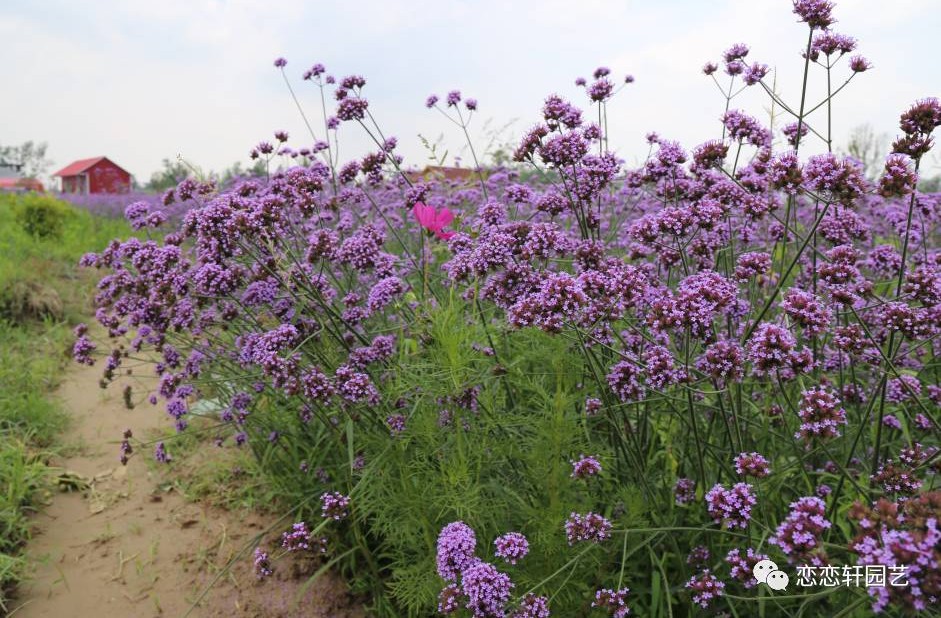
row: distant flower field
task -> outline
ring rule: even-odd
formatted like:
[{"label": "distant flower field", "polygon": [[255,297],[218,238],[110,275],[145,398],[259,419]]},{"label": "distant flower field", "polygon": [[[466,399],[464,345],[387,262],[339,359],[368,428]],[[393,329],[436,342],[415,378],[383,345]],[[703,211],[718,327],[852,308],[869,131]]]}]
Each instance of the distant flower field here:
[{"label": "distant flower field", "polygon": [[[650,157],[632,170],[609,149],[607,102],[634,81],[601,67],[580,80],[586,108],[550,94],[506,166],[482,169],[471,144],[475,173],[463,180],[409,178],[395,140],[373,121],[363,76],[333,77],[318,63],[302,74],[319,100],[333,101],[297,150],[283,131],[251,151],[272,173],[223,189],[190,178],[158,200],[122,199],[132,227],[161,233],[114,244],[81,262],[101,272],[96,317],[112,337],[107,346],[79,327],[74,352],[79,363],[102,362],[107,383],[147,349],[156,355],[154,380],[126,398],[161,406],[181,433],[197,418],[219,445],[252,450],[295,522],[277,542],[253,549],[258,578],[271,577],[286,552],[317,556],[347,576],[376,615],[507,617],[724,615],[763,616],[904,614],[936,611],[941,591],[939,415],[941,411],[941,252],[938,248],[941,196],[916,189],[941,116],[939,100],[926,97],[901,112],[898,136],[878,178],[867,179],[859,162],[831,151],[831,102],[871,68],[853,38],[833,32],[834,6],[825,0],[794,0],[792,10],[802,29],[804,73],[825,73],[830,89],[785,102],[767,82],[771,71],[738,43],[702,69],[720,88],[715,139],[690,148],[650,133]],[[485,104],[456,91],[425,100],[465,137],[470,120]],[[744,88],[761,89],[788,120],[776,131],[734,102]],[[352,162],[337,160],[339,135],[365,130],[376,150]],[[172,466],[173,440],[144,445],[126,434],[119,455],[124,462],[145,448]],[[857,579],[880,567],[896,579]],[[294,95],[285,58],[274,61]],[[760,583],[756,575],[770,560],[775,568]]]},{"label": "distant flower field", "polygon": [[162,195],[155,193],[138,191],[129,193],[113,194],[81,194],[65,193],[57,194],[56,197],[73,205],[88,211],[94,215],[117,218],[124,218],[126,209],[131,203],[145,203],[149,209],[159,210],[171,218],[179,219],[191,206],[184,204],[164,205]]}]

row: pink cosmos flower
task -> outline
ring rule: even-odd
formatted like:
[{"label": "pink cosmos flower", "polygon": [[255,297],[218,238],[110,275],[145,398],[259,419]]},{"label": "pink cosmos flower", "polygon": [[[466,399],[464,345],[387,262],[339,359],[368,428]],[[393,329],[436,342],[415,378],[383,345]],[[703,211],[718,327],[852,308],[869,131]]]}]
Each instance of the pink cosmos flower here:
[{"label": "pink cosmos flower", "polygon": [[440,240],[449,240],[455,233],[451,231],[443,231],[443,228],[453,221],[454,215],[447,207],[443,208],[439,211],[432,207],[417,201],[413,207],[413,214],[415,218],[421,226],[435,234]]}]

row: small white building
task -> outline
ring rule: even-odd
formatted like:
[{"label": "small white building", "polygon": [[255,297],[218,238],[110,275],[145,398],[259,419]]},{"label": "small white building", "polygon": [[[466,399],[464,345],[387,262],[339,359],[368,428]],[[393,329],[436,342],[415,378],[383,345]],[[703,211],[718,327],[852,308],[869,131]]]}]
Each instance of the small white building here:
[{"label": "small white building", "polygon": [[19,164],[15,164],[0,160],[0,178],[21,178],[20,171],[23,165]]},{"label": "small white building", "polygon": [[21,172],[23,165],[12,163],[0,160],[0,191],[15,191],[19,192],[32,191],[42,192],[44,189],[42,183],[35,179],[31,178],[24,178]]}]

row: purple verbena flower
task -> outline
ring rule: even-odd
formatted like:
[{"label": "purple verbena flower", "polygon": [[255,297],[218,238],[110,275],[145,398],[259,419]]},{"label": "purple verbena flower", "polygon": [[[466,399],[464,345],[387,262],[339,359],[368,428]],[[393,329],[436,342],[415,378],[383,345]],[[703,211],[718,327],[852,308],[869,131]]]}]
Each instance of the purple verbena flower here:
[{"label": "purple verbena flower", "polygon": [[164,463],[168,463],[172,460],[172,456],[167,452],[165,447],[164,442],[160,441],[156,445],[154,453],[154,457],[157,462]]},{"label": "purple verbena flower", "polygon": [[695,489],[696,483],[693,479],[685,478],[679,478],[676,482],[674,488],[674,494],[676,505],[685,505],[695,501]]},{"label": "purple verbena flower", "polygon": [[911,496],[916,494],[921,487],[923,482],[909,465],[901,465],[889,460],[879,467],[875,474],[871,475],[870,480],[875,484],[880,485],[885,493],[891,495]]},{"label": "purple verbena flower", "polygon": [[757,478],[762,478],[767,477],[770,473],[770,468],[768,460],[756,451],[751,453],[741,453],[735,457],[734,462],[736,473],[741,476],[751,476]]},{"label": "purple verbena flower", "polygon": [[326,539],[315,539],[305,522],[301,521],[292,525],[292,530],[282,533],[282,547],[289,552],[306,551],[313,551],[319,553],[326,553]]},{"label": "purple verbena flower", "polygon": [[475,560],[476,538],[475,531],[461,521],[456,521],[445,526],[440,533],[437,542],[437,571],[440,577],[451,582],[457,581],[463,570]]},{"label": "purple verbena flower", "polygon": [[607,376],[607,381],[614,393],[619,397],[622,402],[633,401],[643,399],[645,393],[645,389],[640,381],[641,373],[640,369],[635,362],[628,360],[622,360],[611,367],[611,371]]},{"label": "purple verbena flower", "polygon": [[550,618],[549,601],[547,597],[541,596],[537,596],[531,593],[527,593],[523,598],[518,609],[512,614],[512,618]]},{"label": "purple verbena flower", "polygon": [[495,548],[495,555],[502,558],[509,564],[514,565],[521,559],[527,555],[529,551],[529,542],[523,534],[516,532],[511,532],[496,538],[494,542]]},{"label": "purple verbena flower", "polygon": [[587,417],[596,416],[602,407],[603,403],[600,399],[592,397],[588,397],[585,402],[585,413]]},{"label": "purple verbena flower", "polygon": [[782,132],[787,139],[789,146],[796,147],[801,140],[809,133],[809,128],[806,122],[793,122],[787,124],[782,128]]},{"label": "purple verbena flower", "polygon": [[333,519],[338,521],[348,516],[349,509],[350,498],[338,492],[325,492],[321,497],[321,504],[322,516],[325,518]]},{"label": "purple verbena flower", "polygon": [[806,336],[814,336],[822,334],[829,330],[833,320],[833,312],[817,297],[811,293],[795,287],[790,289],[785,293],[781,306],[784,312],[793,322],[802,327]]},{"label": "purple verbena flower", "polygon": [[711,558],[711,554],[708,548],[702,545],[698,545],[691,550],[687,556],[686,563],[691,566],[706,566]]},{"label": "purple verbena flower", "polygon": [[612,525],[607,519],[600,515],[590,512],[583,515],[572,512],[565,524],[565,530],[569,545],[571,545],[577,542],[589,541],[597,543],[609,538]]},{"label": "purple verbena flower", "polygon": [[826,510],[824,501],[814,496],[805,496],[790,504],[790,512],[785,521],[778,526],[774,536],[770,538],[770,543],[776,545],[791,559],[799,559],[807,557],[820,546],[823,532],[831,527],[831,523],[825,517]]},{"label": "purple verbena flower", "polygon": [[793,335],[785,328],[776,324],[762,322],[755,329],[747,344],[747,356],[754,366],[755,370],[759,375],[769,373],[786,366],[790,362],[791,354],[796,349],[796,341]]},{"label": "purple verbena flower", "polygon": [[802,401],[798,414],[802,422],[794,437],[805,439],[812,437],[833,438],[840,436],[838,425],[846,425],[846,412],[840,405],[840,400],[830,391],[823,387],[816,387],[802,392]]},{"label": "purple verbena flower", "polygon": [[72,353],[73,358],[76,362],[90,366],[94,365],[95,361],[91,354],[97,349],[97,345],[91,341],[88,337],[82,334],[76,340],[73,346]]},{"label": "purple verbena flower", "polygon": [[706,569],[694,576],[686,583],[685,587],[692,592],[692,598],[693,602],[703,608],[708,608],[715,599],[723,594],[726,584],[710,573],[710,569]]},{"label": "purple verbena flower", "polygon": [[851,70],[855,73],[861,73],[866,71],[872,68],[871,62],[862,55],[856,55],[851,58],[850,63]]},{"label": "purple verbena flower", "polygon": [[765,128],[754,118],[745,114],[739,110],[730,110],[724,114],[722,121],[725,126],[729,136],[733,139],[739,141],[746,142],[758,147],[770,147],[771,143],[771,133]]},{"label": "purple verbena flower", "polygon": [[744,556],[739,548],[735,548],[729,551],[725,559],[730,568],[730,572],[731,576],[741,582],[746,589],[754,588],[758,583],[753,574],[753,569],[758,562],[769,559],[767,555],[755,552],[750,546]]},{"label": "purple verbena flower", "polygon": [[902,431],[902,425],[898,418],[895,415],[885,414],[882,420],[882,424],[887,427],[897,430]]},{"label": "purple verbena flower", "polygon": [[630,591],[629,587],[616,590],[603,588],[596,591],[594,599],[591,604],[592,607],[606,609],[613,618],[623,618],[630,614],[630,609],[626,603],[626,598]]},{"label": "purple verbena flower", "polygon": [[504,618],[506,605],[509,600],[514,585],[509,576],[500,572],[491,564],[476,559],[462,571],[461,583],[463,591],[467,598],[466,608],[470,610],[475,618]]},{"label": "purple verbena flower", "polygon": [[256,577],[260,580],[269,577],[274,573],[268,553],[257,546],[254,550],[254,561],[253,566]]},{"label": "purple verbena flower", "polygon": [[793,0],[793,12],[799,16],[801,21],[806,22],[811,29],[826,29],[836,20],[832,17],[833,3],[831,0]]},{"label": "purple verbena flower", "polygon": [[460,605],[466,600],[459,585],[451,583],[445,586],[440,592],[438,598],[438,612],[442,614],[450,614],[456,612],[460,609]]},{"label": "purple verbena flower", "polygon": [[404,432],[407,426],[407,420],[405,416],[401,414],[395,414],[387,417],[386,423],[392,436],[397,436]]},{"label": "purple verbena flower", "polygon": [[867,191],[868,186],[859,163],[850,158],[841,158],[831,153],[811,156],[804,167],[804,177],[807,185],[812,189],[835,201],[847,206],[853,206],[858,198]]},{"label": "purple verbena flower", "polygon": [[596,475],[601,472],[602,466],[595,457],[581,455],[578,460],[570,461],[573,467],[572,478],[581,479],[585,479]]},{"label": "purple verbena flower", "polygon": [[710,345],[696,361],[696,368],[721,384],[741,381],[744,375],[744,365],[745,353],[741,346],[735,341],[723,339]]},{"label": "purple verbena flower", "polygon": [[745,483],[738,483],[728,490],[722,484],[716,484],[705,496],[708,511],[714,522],[718,524],[724,523],[728,529],[739,528],[746,528],[751,517],[751,509],[758,503],[752,492],[752,486]]}]

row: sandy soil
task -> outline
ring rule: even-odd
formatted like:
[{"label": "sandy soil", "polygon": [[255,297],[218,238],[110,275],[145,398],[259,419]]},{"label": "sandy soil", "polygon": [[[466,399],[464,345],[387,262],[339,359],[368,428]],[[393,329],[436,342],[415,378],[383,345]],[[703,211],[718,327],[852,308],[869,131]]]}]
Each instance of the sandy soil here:
[{"label": "sandy soil", "polygon": [[[51,463],[64,469],[80,489],[54,495],[50,505],[36,519],[35,535],[26,551],[36,565],[33,580],[22,585],[11,616],[27,618],[183,617],[224,566],[272,523],[272,518],[243,512],[235,513],[185,501],[142,459],[132,459],[127,468],[118,463],[118,446],[123,430],[130,427],[136,436],[145,436],[154,429],[168,427],[160,411],[146,405],[129,411],[122,403],[120,383],[103,390],[98,387],[99,367],[74,367],[56,393],[73,419],[63,443],[80,445],[71,456]],[[361,617],[363,611],[352,609],[343,584],[330,576],[320,578],[306,591],[302,588],[311,569],[305,564],[278,561],[274,577],[260,583],[253,577],[250,550],[221,578],[189,616],[200,617]],[[281,528],[266,537],[269,548]]]}]

